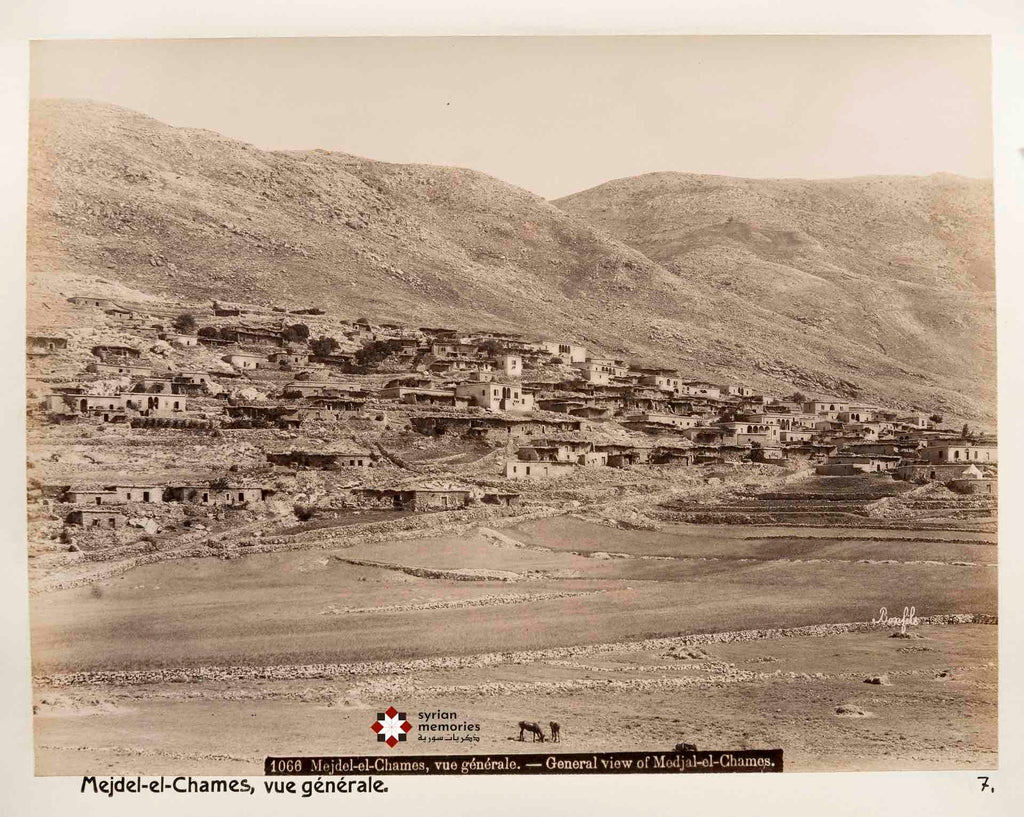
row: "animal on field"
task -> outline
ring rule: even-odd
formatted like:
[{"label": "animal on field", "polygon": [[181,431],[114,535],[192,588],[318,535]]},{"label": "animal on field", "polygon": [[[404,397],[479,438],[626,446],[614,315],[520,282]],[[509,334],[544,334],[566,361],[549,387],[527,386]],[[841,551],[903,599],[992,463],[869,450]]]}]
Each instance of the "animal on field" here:
[{"label": "animal on field", "polygon": [[519,740],[524,741],[524,732],[531,732],[535,743],[539,737],[540,742],[544,742],[545,738],[543,731],[539,724],[535,722],[520,721],[518,725],[520,729],[520,735]]},{"label": "animal on field", "polygon": [[675,752],[679,753],[684,752],[691,751],[696,752],[697,748],[694,744],[682,742],[676,744],[675,748]]},{"label": "animal on field", "polygon": [[551,742],[555,743],[560,741],[560,725],[558,722],[550,721],[549,725],[551,733]]}]

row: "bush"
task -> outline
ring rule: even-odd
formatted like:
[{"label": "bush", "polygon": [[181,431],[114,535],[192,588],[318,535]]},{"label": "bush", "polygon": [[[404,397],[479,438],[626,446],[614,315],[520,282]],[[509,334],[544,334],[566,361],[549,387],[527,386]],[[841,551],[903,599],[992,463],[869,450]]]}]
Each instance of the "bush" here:
[{"label": "bush", "polygon": [[314,518],[317,512],[315,507],[307,505],[296,503],[293,508],[295,516],[301,521],[308,521]]}]

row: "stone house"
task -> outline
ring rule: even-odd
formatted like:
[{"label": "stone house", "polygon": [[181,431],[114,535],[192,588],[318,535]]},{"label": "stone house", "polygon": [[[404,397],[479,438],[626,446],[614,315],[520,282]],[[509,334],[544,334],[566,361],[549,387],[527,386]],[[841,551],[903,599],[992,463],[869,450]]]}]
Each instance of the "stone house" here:
[{"label": "stone house", "polygon": [[586,382],[595,385],[609,385],[611,381],[611,375],[605,370],[599,366],[594,365],[588,362],[580,366],[582,379]]},{"label": "stone house", "polygon": [[383,389],[377,394],[382,400],[395,400],[404,404],[421,405],[435,405],[448,406],[456,408],[467,408],[470,402],[467,398],[458,396],[455,390],[434,389],[399,386]]},{"label": "stone house", "polygon": [[661,465],[692,465],[695,461],[695,451],[691,448],[668,446],[661,446],[657,447],[652,454],[650,460],[652,464]]},{"label": "stone house", "polygon": [[235,352],[222,357],[221,359],[237,369],[248,370],[254,370],[266,365],[267,359],[261,355],[242,352]]},{"label": "stone house", "polygon": [[135,348],[123,345],[113,344],[98,344],[92,348],[92,354],[102,360],[118,359],[131,360],[141,358],[141,351]]},{"label": "stone house", "polygon": [[174,394],[169,395],[161,394],[146,394],[144,405],[140,407],[140,410],[152,413],[169,413],[186,411],[186,396]]},{"label": "stone house", "polygon": [[605,453],[607,457],[607,466],[621,468],[648,464],[653,450],[647,447],[618,444],[596,444],[595,450]]},{"label": "stone house", "polygon": [[77,525],[89,529],[97,528],[110,529],[118,529],[126,523],[126,517],[118,512],[103,510],[96,508],[84,508],[70,512],[65,520],[68,525]]},{"label": "stone house", "polygon": [[115,302],[110,299],[92,296],[71,296],[66,300],[74,306],[85,306],[105,309],[119,306]]},{"label": "stone house", "polygon": [[192,484],[171,486],[167,490],[166,495],[169,501],[182,503],[217,506],[224,505],[234,506],[262,502],[275,491],[261,487],[247,487],[231,485]]},{"label": "stone house", "polygon": [[839,412],[850,412],[850,403],[834,398],[810,401],[803,402],[803,411],[808,414],[829,416],[832,419],[837,419]]},{"label": "stone house", "polygon": [[784,448],[777,446],[766,445],[753,448],[751,452],[751,461],[756,462],[768,463],[771,462],[781,462],[786,459]]},{"label": "stone house", "polygon": [[69,488],[64,495],[63,500],[70,504],[95,506],[117,504],[121,501],[114,490],[107,488]]},{"label": "stone house", "polygon": [[433,436],[440,436],[449,433],[499,442],[516,437],[542,436],[546,434],[581,430],[581,420],[567,418],[563,420],[493,417],[433,415],[423,415],[410,418],[409,423],[416,432]]},{"label": "stone house", "polygon": [[495,368],[508,377],[520,378],[523,373],[523,367],[522,356],[518,354],[506,353],[498,356],[496,360],[496,364]]},{"label": "stone house", "polygon": [[350,452],[293,450],[286,452],[270,452],[266,454],[268,462],[274,465],[329,470],[346,467],[368,468],[375,466],[378,456],[370,452],[362,452],[354,451]]},{"label": "stone house", "polygon": [[816,473],[820,475],[852,475],[858,473],[882,473],[891,471],[897,468],[902,458],[898,456],[845,453],[840,452],[828,458],[826,464],[816,467]]},{"label": "stone house", "polygon": [[540,349],[549,353],[554,358],[560,360],[563,364],[568,365],[585,362],[587,355],[585,346],[569,343],[564,343],[556,341],[544,341],[539,344]]},{"label": "stone house", "polygon": [[156,485],[115,485],[110,488],[115,494],[119,503],[147,503],[162,504],[164,496],[164,488]]},{"label": "stone house", "polygon": [[692,416],[662,413],[645,412],[628,416],[626,422],[634,423],[664,425],[682,429],[695,428],[703,424],[702,418],[698,416]]},{"label": "stone house", "polygon": [[38,354],[43,355],[50,354],[67,349],[68,343],[66,338],[57,336],[35,335],[27,335],[26,340],[26,349],[31,354]]},{"label": "stone house", "polygon": [[680,378],[673,373],[665,372],[660,372],[656,373],[643,373],[639,379],[639,385],[649,386],[663,392],[680,393],[682,385]]},{"label": "stone house", "polygon": [[814,436],[813,432],[805,430],[779,430],[779,438],[780,442],[810,442]]},{"label": "stone house", "polygon": [[701,381],[683,381],[680,385],[680,391],[685,394],[716,399],[721,397],[721,391],[719,386]]},{"label": "stone house", "polygon": [[540,443],[519,448],[516,454],[519,461],[526,462],[561,462],[565,463],[576,462],[577,458],[567,445],[560,445]]},{"label": "stone house", "polygon": [[282,368],[289,368],[299,366],[304,366],[309,363],[310,355],[292,352],[275,352],[268,355],[268,361],[275,366]]},{"label": "stone house", "polygon": [[506,464],[505,476],[509,479],[545,479],[565,476],[574,473],[578,466],[574,463],[556,462],[524,462],[516,460],[509,460]]},{"label": "stone house", "polygon": [[470,490],[461,488],[440,486],[425,486],[399,489],[380,489],[368,488],[358,489],[353,492],[363,503],[381,507],[418,512],[454,510],[464,508],[469,504]]},{"label": "stone house", "polygon": [[197,335],[174,333],[162,333],[158,336],[172,345],[182,348],[193,348],[199,346],[199,339]]},{"label": "stone house", "polygon": [[520,385],[483,382],[468,382],[458,384],[454,390],[457,397],[467,400],[470,405],[479,407],[492,411],[504,411],[520,413],[526,413],[534,410],[534,398],[532,393],[524,391]]},{"label": "stone house", "polygon": [[980,442],[976,443],[962,440],[944,440],[940,441],[930,441],[918,454],[918,460],[922,462],[943,464],[974,463],[990,464],[998,462],[998,446],[993,442]]}]

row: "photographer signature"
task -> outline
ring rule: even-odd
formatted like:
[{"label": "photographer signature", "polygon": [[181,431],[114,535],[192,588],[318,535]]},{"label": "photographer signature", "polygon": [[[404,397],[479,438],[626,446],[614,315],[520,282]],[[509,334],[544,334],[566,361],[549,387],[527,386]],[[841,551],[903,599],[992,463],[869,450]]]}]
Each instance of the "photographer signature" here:
[{"label": "photographer signature", "polygon": [[886,626],[900,626],[900,633],[906,633],[907,626],[919,626],[920,620],[916,615],[916,609],[914,606],[904,607],[902,616],[889,616],[886,607],[880,607],[878,619],[872,618],[871,623]]}]

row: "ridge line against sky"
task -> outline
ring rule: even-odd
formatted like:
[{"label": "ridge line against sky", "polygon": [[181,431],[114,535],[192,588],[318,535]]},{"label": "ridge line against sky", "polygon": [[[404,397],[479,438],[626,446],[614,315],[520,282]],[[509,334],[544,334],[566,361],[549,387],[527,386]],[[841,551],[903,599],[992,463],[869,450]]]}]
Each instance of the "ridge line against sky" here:
[{"label": "ridge line against sky", "polygon": [[174,126],[208,130],[270,150],[329,150],[392,163],[469,167],[553,200],[631,175],[668,172],[760,179],[832,180],[859,176],[952,174],[985,180],[992,176],[990,42],[988,37],[842,37],[377,38],[33,42],[31,50],[31,96],[87,98],[128,108]]}]

